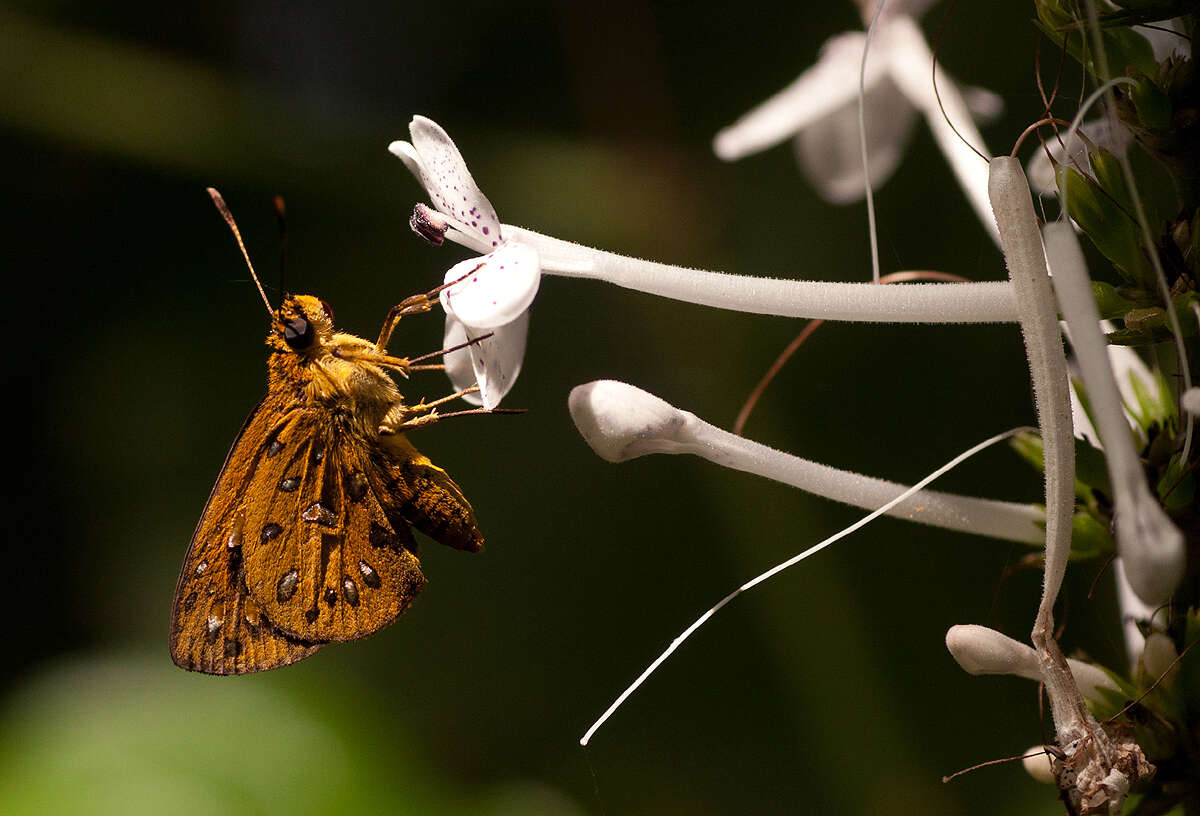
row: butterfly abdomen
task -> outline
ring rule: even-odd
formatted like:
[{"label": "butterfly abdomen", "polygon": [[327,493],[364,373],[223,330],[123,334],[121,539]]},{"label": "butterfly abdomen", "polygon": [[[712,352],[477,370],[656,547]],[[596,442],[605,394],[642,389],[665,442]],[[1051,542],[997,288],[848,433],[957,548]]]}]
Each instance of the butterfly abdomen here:
[{"label": "butterfly abdomen", "polygon": [[473,510],[459,488],[446,472],[419,454],[414,459],[393,466],[390,470],[392,478],[392,493],[395,501],[394,510],[413,526],[439,543],[456,549],[477,552],[482,548],[484,539],[477,526]]}]

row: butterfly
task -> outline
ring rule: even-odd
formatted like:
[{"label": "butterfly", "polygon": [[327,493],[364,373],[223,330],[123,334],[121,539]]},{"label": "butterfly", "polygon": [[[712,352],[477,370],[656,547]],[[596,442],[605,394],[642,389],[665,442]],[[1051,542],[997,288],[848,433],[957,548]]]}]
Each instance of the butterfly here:
[{"label": "butterfly", "polygon": [[[476,553],[484,544],[472,508],[454,480],[413,446],[404,433],[453,414],[439,414],[435,408],[463,394],[407,406],[389,373],[442,367],[388,354],[386,347],[399,319],[430,310],[439,290],[409,298],[390,311],[376,343],[334,330],[332,309],[324,302],[310,295],[286,295],[274,310],[258,284],[271,317],[268,347],[268,393],[248,418],[230,450],[188,548],[176,588],[171,615],[170,650],[175,663],[185,669],[219,675],[251,673],[281,667],[313,655],[324,643],[358,639],[385,627],[406,610],[425,584],[411,527],[450,547]],[[245,254],[240,234],[218,193],[209,190]]]}]

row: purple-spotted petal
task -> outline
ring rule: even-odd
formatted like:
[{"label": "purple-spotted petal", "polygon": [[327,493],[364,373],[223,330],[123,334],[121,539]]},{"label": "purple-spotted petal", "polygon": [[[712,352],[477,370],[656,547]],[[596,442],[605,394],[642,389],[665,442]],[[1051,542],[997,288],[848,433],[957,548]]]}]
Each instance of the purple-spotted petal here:
[{"label": "purple-spotted petal", "polygon": [[[866,196],[859,131],[858,103],[854,99],[845,105],[799,133],[795,142],[797,158],[804,173],[826,200],[841,204],[859,201]],[[911,138],[917,113],[911,104],[903,97],[890,79],[885,78],[866,90],[864,110],[867,138],[867,151],[872,189],[878,189],[895,170]]]},{"label": "purple-spotted petal", "polygon": [[441,212],[458,222],[459,228],[467,232],[485,247],[495,247],[501,244],[500,222],[492,205],[474,181],[461,154],[446,132],[436,122],[417,115],[410,124],[411,143],[395,142],[389,147],[418,178],[429,194],[433,205]]},{"label": "purple-spotted petal", "polygon": [[[477,384],[471,359],[471,349],[464,348],[443,355],[445,371],[455,391],[461,391]],[[451,314],[446,314],[443,348],[450,348],[463,345],[469,341],[466,327]],[[462,398],[473,405],[482,405],[482,400],[478,393],[471,393]]]},{"label": "purple-spotted petal", "polygon": [[527,310],[535,297],[540,283],[540,266],[538,252],[525,245],[509,242],[490,254],[464,261],[447,270],[445,283],[461,282],[442,291],[440,297],[443,309],[469,327],[487,329],[508,325]]},{"label": "purple-spotted petal", "polygon": [[481,405],[488,410],[495,409],[511,388],[520,372],[527,338],[529,319],[528,311],[509,324],[488,331],[465,326],[452,315],[447,313],[444,340],[446,348],[465,343],[473,339],[478,341],[468,347],[445,355],[446,372],[456,390],[462,390],[476,384],[481,388],[479,392],[466,395],[464,399],[472,404]]}]

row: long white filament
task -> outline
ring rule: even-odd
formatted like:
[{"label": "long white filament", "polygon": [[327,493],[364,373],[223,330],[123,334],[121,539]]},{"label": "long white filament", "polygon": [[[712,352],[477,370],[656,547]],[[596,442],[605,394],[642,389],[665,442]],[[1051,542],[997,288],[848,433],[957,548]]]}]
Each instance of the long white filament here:
[{"label": "long white filament", "polygon": [[901,494],[844,529],[793,557],[760,574],[731,592],[700,616],[678,636],[671,643],[614,701],[588,729],[580,741],[580,745],[586,746],[597,731],[648,678],[665,661],[697,630],[725,606],[741,594],[863,527],[913,495],[947,472],[979,452],[1018,433],[1021,429],[1013,429],[992,437],[968,449],[917,482]]},{"label": "long white filament", "polygon": [[865,81],[867,60],[873,35],[879,18],[885,4],[885,0],[878,0],[876,7],[867,29],[860,65],[858,95],[858,114],[859,136],[867,212],[873,279],[873,283],[879,284],[881,278],[875,207],[870,172],[866,132],[865,109]]}]

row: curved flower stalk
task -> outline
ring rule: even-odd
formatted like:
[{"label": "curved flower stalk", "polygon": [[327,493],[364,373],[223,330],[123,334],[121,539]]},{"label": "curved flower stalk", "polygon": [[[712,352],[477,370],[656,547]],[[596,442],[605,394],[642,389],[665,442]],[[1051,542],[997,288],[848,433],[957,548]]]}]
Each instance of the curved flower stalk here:
[{"label": "curved flower stalk", "polygon": [[[938,67],[934,93],[934,57],[913,17],[931,3],[890,0],[880,8],[869,37],[862,32],[844,32],[825,42],[817,62],[790,85],[718,133],[712,145],[717,156],[731,161],[769,148],[794,136],[800,165],[824,197],[836,203],[849,203],[863,198],[867,177],[875,189],[893,173],[910,139],[916,114],[921,113],[985,228],[996,239],[995,227],[987,197],[987,165],[964,140],[986,156],[987,150],[972,115],[998,115],[1002,104],[996,95],[976,89],[965,93]],[[859,80],[863,83],[863,117],[866,126],[868,174],[864,174],[859,138]],[[867,0],[860,4],[865,25],[876,12],[875,4]],[[864,67],[862,53],[870,45]]]},{"label": "curved flower stalk", "polygon": [[1060,588],[1070,547],[1073,500],[1074,458],[1065,355],[1053,305],[1053,296],[1028,186],[1022,169],[1015,158],[1001,157],[992,160],[989,187],[1006,261],[1021,310],[1020,320],[1027,351],[1045,457],[1047,522],[1044,591],[1033,642],[1040,648],[1039,639],[1052,638],[1052,609]]},{"label": "curved flower stalk", "polygon": [[[1101,762],[1110,751],[1102,733],[1084,749],[1077,748],[1082,737],[1100,730],[1086,706],[1053,633],[1053,607],[1061,587],[1070,550],[1073,506],[1074,454],[1065,360],[1044,254],[1026,178],[1016,158],[1000,157],[991,160],[989,191],[1005,257],[1021,311],[1021,329],[1025,341],[1044,452],[1046,509],[1045,562],[1042,597],[1031,634],[1038,661],[1038,676],[1044,681],[1060,746],[1097,754]],[[1114,795],[1123,797],[1124,791],[1113,790]]]},{"label": "curved flower stalk", "polygon": [[1055,639],[1053,628],[1053,606],[1060,589],[1070,551],[1074,476],[1074,453],[1065,359],[1044,251],[1025,174],[1016,158],[1000,157],[991,161],[989,190],[1006,260],[1020,306],[1022,332],[1026,345],[1044,450],[1046,486],[1046,542],[1043,593],[1032,632],[1038,667],[1049,700],[1062,759],[1055,769],[1060,787],[1081,812],[1119,813],[1131,785],[1155,772],[1137,743],[1126,734],[1112,733],[1100,726],[1085,705],[1079,686]]},{"label": "curved flower stalk", "polygon": [[419,115],[410,124],[412,142],[396,141],[389,146],[427,190],[434,208],[418,203],[411,221],[413,230],[435,245],[448,239],[482,254],[452,267],[444,278],[453,285],[442,291],[441,302],[447,315],[446,347],[474,341],[471,347],[446,355],[447,373],[459,391],[478,381],[481,390],[477,401],[489,409],[497,405],[515,381],[521,367],[528,324],[528,312],[544,273],[603,280],[624,287],[688,302],[753,313],[850,321],[925,323],[1015,322],[1016,305],[1008,282],[958,283],[926,283],[882,287],[864,283],[836,283],[744,276],[655,263],[587,247],[500,222],[491,203],[477,186],[456,146],[439,124]]},{"label": "curved flower stalk", "polygon": [[1044,232],[1046,253],[1054,276],[1054,288],[1060,308],[1068,326],[1089,398],[1092,416],[1106,454],[1106,462],[1114,493],[1114,524],[1118,550],[1131,586],[1141,600],[1154,607],[1168,600],[1182,577],[1186,558],[1183,535],[1168,517],[1149,487],[1124,414],[1119,392],[1111,368],[1083,255],[1071,226],[1062,222],[1045,225]]},{"label": "curved flower stalk", "polygon": [[[604,379],[573,388],[568,401],[571,415],[582,436],[601,458],[616,463],[654,453],[696,455],[722,466],[763,476],[820,496],[873,511],[909,490],[907,486],[830,467],[764,446],[714,426],[633,385]],[[1041,510],[1032,505],[967,497],[923,489],[887,511],[888,515],[943,528],[1024,543],[1036,543],[1043,539]]]}]

